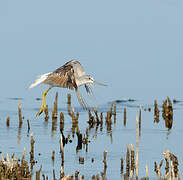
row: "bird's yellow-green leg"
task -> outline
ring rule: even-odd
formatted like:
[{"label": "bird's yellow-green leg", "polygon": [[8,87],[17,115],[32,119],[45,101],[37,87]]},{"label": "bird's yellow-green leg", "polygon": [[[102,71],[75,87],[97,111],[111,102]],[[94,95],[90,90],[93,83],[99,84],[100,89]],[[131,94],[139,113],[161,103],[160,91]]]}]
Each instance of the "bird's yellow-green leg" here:
[{"label": "bird's yellow-green leg", "polygon": [[40,109],[36,116],[40,115],[41,113],[45,111],[46,107],[46,96],[48,92],[51,88],[52,87],[49,88],[43,92],[42,97],[42,104]]}]

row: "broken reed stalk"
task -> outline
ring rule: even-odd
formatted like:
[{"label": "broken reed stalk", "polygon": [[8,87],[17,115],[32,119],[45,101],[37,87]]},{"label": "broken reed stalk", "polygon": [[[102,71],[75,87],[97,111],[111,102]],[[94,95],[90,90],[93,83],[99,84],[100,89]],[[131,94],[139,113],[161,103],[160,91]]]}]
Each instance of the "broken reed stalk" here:
[{"label": "broken reed stalk", "polygon": [[19,100],[18,105],[18,109],[19,123],[19,128],[21,126],[23,122],[22,119],[21,105],[21,102]]},{"label": "broken reed stalk", "polygon": [[133,170],[131,170],[130,173],[130,180],[133,180]]},{"label": "broken reed stalk", "polygon": [[132,144],[130,145],[131,153],[131,169],[134,173],[135,165],[135,154],[134,149]]},{"label": "broken reed stalk", "polygon": [[57,113],[58,99],[58,92],[56,92],[55,101],[54,102],[54,106],[52,110],[52,118],[57,118]]},{"label": "broken reed stalk", "polygon": [[141,117],[142,109],[142,105],[140,105],[139,110],[139,136],[141,136]]},{"label": "broken reed stalk", "polygon": [[64,178],[65,175],[62,164],[60,167],[60,179]]},{"label": "broken reed stalk", "polygon": [[48,109],[48,105],[46,105],[46,108],[44,112],[45,112],[45,121],[48,121],[49,117]]},{"label": "broken reed stalk", "polygon": [[121,160],[121,167],[120,171],[121,169],[121,174],[123,174],[123,166],[124,168],[123,163],[123,158],[119,159]]},{"label": "broken reed stalk", "polygon": [[138,137],[139,135],[139,125],[138,118],[136,115],[136,180],[138,180],[138,157],[139,147],[139,143],[138,145],[139,141],[138,143],[139,139]]},{"label": "broken reed stalk", "polygon": [[64,115],[62,111],[60,114],[60,130],[63,131],[64,129]]},{"label": "broken reed stalk", "polygon": [[67,95],[67,104],[68,116],[69,114],[72,118],[71,109],[71,94],[69,92]]},{"label": "broken reed stalk", "polygon": [[53,165],[54,164],[55,156],[55,151],[53,149],[51,158],[52,160]]},{"label": "broken reed stalk", "polygon": [[[166,165],[165,169],[166,171],[166,177],[168,174],[172,174],[171,175],[173,179],[177,177],[179,179],[180,174],[178,168],[179,163],[178,162],[178,158],[173,154],[168,151],[170,150],[167,150],[163,152],[164,157],[165,155]],[[170,160],[171,167],[169,171],[167,169],[167,165],[168,167],[167,162],[169,158]]]},{"label": "broken reed stalk", "polygon": [[146,165],[146,180],[149,180],[149,176],[148,169],[148,165]]},{"label": "broken reed stalk", "polygon": [[23,165],[25,160],[25,158],[26,148],[24,146],[24,150],[22,156],[21,164]]},{"label": "broken reed stalk", "polygon": [[127,118],[126,113],[126,108],[124,108],[124,116],[123,123],[125,127],[126,125],[126,119],[127,121],[126,116]]},{"label": "broken reed stalk", "polygon": [[10,125],[10,117],[8,116],[6,120],[6,126],[9,127]]},{"label": "broken reed stalk", "polygon": [[103,154],[104,158],[104,161],[103,159],[104,167],[104,176],[106,174],[107,164],[106,155],[107,157],[107,151],[105,149]]},{"label": "broken reed stalk", "polygon": [[130,174],[130,157],[129,144],[127,147],[126,160],[126,174],[128,178]]},{"label": "broken reed stalk", "polygon": [[159,111],[157,100],[155,100],[154,103],[154,122],[159,123],[160,119],[159,121],[159,115],[160,109]]},{"label": "broken reed stalk", "polygon": [[75,180],[78,180],[79,171],[76,170],[75,173]]},{"label": "broken reed stalk", "polygon": [[116,122],[116,104],[114,104],[114,114],[113,112],[114,118],[114,125]]},{"label": "broken reed stalk", "polygon": [[98,114],[98,110],[96,109],[98,109],[97,104],[93,109],[94,112],[96,117],[97,123],[98,124],[100,124],[100,122]]},{"label": "broken reed stalk", "polygon": [[62,166],[64,166],[64,153],[63,140],[62,134],[60,134],[60,150],[62,162]]},{"label": "broken reed stalk", "polygon": [[53,169],[53,180],[56,180],[55,171],[55,169]]},{"label": "broken reed stalk", "polygon": [[30,128],[30,124],[29,120],[27,120],[28,132],[29,134]]},{"label": "broken reed stalk", "polygon": [[34,145],[35,141],[33,137],[33,133],[30,134],[31,139],[30,144],[31,142],[31,147],[30,156],[30,160],[32,166],[34,163]]},{"label": "broken reed stalk", "polygon": [[39,170],[37,171],[36,172],[36,180],[40,180],[40,174],[42,167],[42,165],[41,165]]}]

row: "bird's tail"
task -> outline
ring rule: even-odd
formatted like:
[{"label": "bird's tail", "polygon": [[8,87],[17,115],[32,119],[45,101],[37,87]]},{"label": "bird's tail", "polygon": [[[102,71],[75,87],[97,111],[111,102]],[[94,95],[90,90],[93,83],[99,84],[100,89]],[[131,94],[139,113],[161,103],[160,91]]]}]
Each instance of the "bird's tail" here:
[{"label": "bird's tail", "polygon": [[78,90],[76,90],[76,94],[79,102],[82,106],[84,109],[88,109],[89,108],[87,104],[80,94]]},{"label": "bird's tail", "polygon": [[38,76],[37,80],[36,80],[28,87],[31,88],[32,88],[40,84],[44,81],[45,81],[48,76],[51,72],[47,73],[46,73],[42,75]]}]

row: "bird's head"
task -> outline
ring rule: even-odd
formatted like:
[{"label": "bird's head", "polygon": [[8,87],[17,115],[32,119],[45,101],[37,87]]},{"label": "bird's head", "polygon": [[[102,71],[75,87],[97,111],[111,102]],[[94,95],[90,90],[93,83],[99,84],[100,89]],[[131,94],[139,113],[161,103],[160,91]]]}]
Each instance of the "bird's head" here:
[{"label": "bird's head", "polygon": [[87,79],[88,83],[93,83],[103,86],[107,86],[105,84],[95,81],[93,77],[89,75],[87,75]]}]

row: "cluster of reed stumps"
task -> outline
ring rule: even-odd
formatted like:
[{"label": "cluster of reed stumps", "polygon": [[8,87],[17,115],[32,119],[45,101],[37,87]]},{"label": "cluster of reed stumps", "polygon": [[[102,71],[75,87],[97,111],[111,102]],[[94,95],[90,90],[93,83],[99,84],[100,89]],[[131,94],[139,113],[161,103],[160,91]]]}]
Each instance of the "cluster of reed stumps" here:
[{"label": "cluster of reed stumps", "polygon": [[[78,126],[79,112],[75,112],[75,108],[71,108],[71,96],[69,93],[67,99],[68,99],[67,106],[68,114],[72,119],[72,136],[77,135],[78,140],[78,144],[76,148],[76,152],[84,147],[88,152],[88,143],[90,142],[88,139],[89,129],[95,128],[97,133],[97,129],[103,130],[103,125],[105,124],[107,132],[110,133],[111,139],[112,141],[112,125],[116,123],[116,104],[112,102],[110,110],[106,113],[106,117],[103,116],[103,112],[98,113],[98,108],[88,109],[88,114],[89,118],[88,123],[88,127],[85,134],[81,133]],[[15,159],[13,154],[10,160],[8,153],[6,159],[2,154],[2,159],[0,162],[0,180],[9,179],[22,179],[27,180],[31,179],[33,167],[36,162],[34,158],[34,142],[33,134],[31,134],[30,144],[31,146],[29,154],[30,154],[30,160],[28,163],[25,159],[25,147],[21,159]],[[138,163],[139,142],[139,138],[141,135],[141,120],[142,106],[140,106],[139,111],[139,117],[136,116],[136,144],[135,151],[132,144],[128,145],[126,155],[126,162],[124,157],[120,157],[121,165],[120,171],[122,176],[124,180],[128,179],[132,180],[135,178],[136,180],[140,179],[138,175],[139,174]],[[167,150],[163,152],[166,163],[164,176],[160,169],[163,164],[163,159],[158,166],[156,162],[154,164],[154,170],[157,174],[158,180],[162,180],[175,179],[175,178],[180,179],[180,174],[178,168],[178,158]],[[73,180],[84,179],[84,176],[79,176],[80,171],[76,170],[74,175],[65,175],[64,170],[64,145],[72,141],[69,136],[66,138],[63,133],[64,129],[64,115],[61,111],[60,116],[60,153],[61,157],[60,176],[59,178],[56,178],[55,171],[53,168],[53,180]],[[171,101],[169,97],[163,102],[162,108],[162,115],[165,121],[165,125],[170,129],[172,127],[173,117],[173,109]],[[107,152],[105,149],[103,155],[103,160],[104,168],[102,172],[91,177],[94,180],[100,180],[98,179],[106,180],[107,162]],[[58,97],[58,93],[56,93],[54,104],[52,111],[52,131],[55,131],[57,127],[57,120],[58,116],[57,107]],[[155,99],[154,108],[154,114],[155,122],[159,122],[159,110],[158,105]],[[22,126],[23,120],[21,109],[21,104],[20,101],[18,106],[19,124],[19,132]],[[124,108],[123,115],[123,125],[126,126],[127,120],[127,110],[128,109]],[[148,166],[146,165],[146,175],[143,179],[142,177],[141,180],[149,180],[148,170]],[[49,117],[48,110],[48,105],[45,111],[45,121],[48,121]],[[40,180],[41,167],[36,173],[36,180]],[[84,157],[79,157],[79,163],[84,165]],[[51,157],[54,164],[55,158],[55,151],[53,151]],[[10,119],[8,116],[6,123],[8,128],[10,125]],[[28,132],[30,131],[30,125],[29,120],[27,120]],[[44,180],[49,178],[42,173],[42,179]],[[90,162],[94,162],[94,158],[92,158]]]},{"label": "cluster of reed stumps", "polygon": [[[173,123],[173,106],[170,98],[168,96],[166,100],[165,99],[162,105],[162,116],[165,122],[165,127],[168,128],[169,131],[172,127]],[[154,103],[154,122],[159,123],[160,119],[159,120],[159,115],[160,109],[159,111],[157,100],[155,100]]]}]

